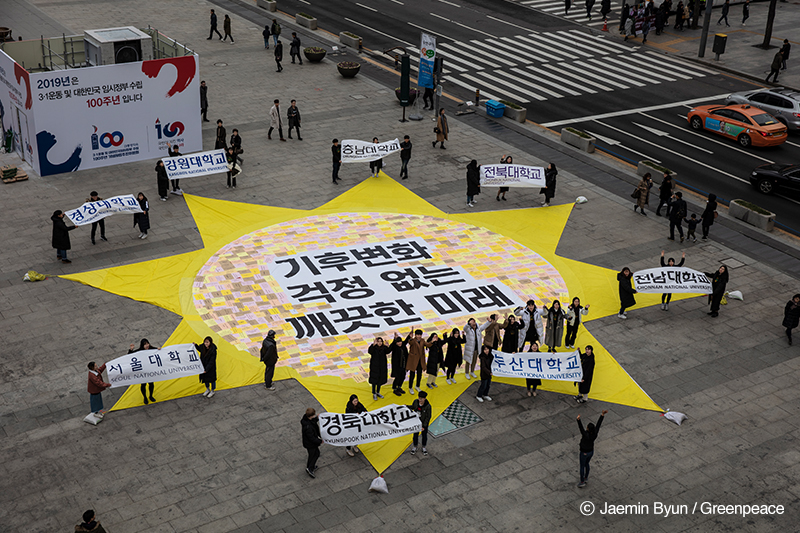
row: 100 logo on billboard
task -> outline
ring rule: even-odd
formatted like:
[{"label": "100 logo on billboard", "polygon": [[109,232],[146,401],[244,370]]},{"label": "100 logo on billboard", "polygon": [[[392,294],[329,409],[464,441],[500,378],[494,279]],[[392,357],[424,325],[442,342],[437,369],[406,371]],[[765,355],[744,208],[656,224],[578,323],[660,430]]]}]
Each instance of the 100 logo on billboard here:
[{"label": "100 logo on billboard", "polygon": [[119,147],[124,141],[124,136],[122,132],[116,131],[109,133],[108,132],[98,135],[96,126],[94,126],[94,132],[91,137],[92,150],[99,150],[100,147],[104,148]]},{"label": "100 logo on billboard", "polygon": [[157,119],[155,125],[156,130],[158,139],[162,139],[162,135],[167,138],[171,138],[180,135],[184,132],[185,128],[182,122],[176,121],[171,123],[167,123],[162,127],[159,119]]}]

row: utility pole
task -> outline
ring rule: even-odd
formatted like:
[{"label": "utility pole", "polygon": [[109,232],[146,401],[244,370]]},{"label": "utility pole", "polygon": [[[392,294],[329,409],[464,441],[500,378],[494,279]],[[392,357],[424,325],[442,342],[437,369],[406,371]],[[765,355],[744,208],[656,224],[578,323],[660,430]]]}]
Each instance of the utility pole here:
[{"label": "utility pole", "polygon": [[700,44],[698,53],[698,57],[704,58],[711,19],[711,14],[713,6],[713,0],[706,0],[705,14],[704,18],[702,31],[700,40]]},{"label": "utility pole", "polygon": [[773,28],[774,16],[775,18],[777,0],[770,0],[767,23],[765,30],[764,40],[761,46],[764,49],[769,49]]}]

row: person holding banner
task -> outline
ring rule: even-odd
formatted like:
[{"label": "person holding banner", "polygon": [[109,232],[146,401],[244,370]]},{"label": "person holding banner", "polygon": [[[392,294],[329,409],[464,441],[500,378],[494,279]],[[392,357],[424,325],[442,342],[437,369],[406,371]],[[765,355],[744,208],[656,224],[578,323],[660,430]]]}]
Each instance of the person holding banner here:
[{"label": "person holding banner", "polygon": [[[360,402],[356,394],[352,394],[350,397],[346,406],[345,413],[350,413],[357,414],[367,412],[366,407],[362,404]],[[354,457],[354,455],[360,451],[357,445],[351,446],[346,446],[346,452],[350,457]]]},{"label": "person holding banner", "polygon": [[[499,187],[496,199],[497,201],[501,200],[506,201],[505,194],[509,191],[509,187]],[[501,157],[500,164],[509,164],[507,165],[513,164],[512,156],[506,156],[505,154]]]},{"label": "person holding banner", "polygon": [[411,157],[412,145],[409,135],[405,135],[403,140],[400,144],[401,151],[400,152],[401,164],[400,177],[404,180],[408,178],[408,165]]},{"label": "person holding banner", "polygon": [[481,403],[485,401],[492,401],[492,398],[488,396],[492,377],[491,365],[494,359],[493,349],[486,345],[484,345],[481,350],[479,357],[481,365],[480,372],[480,383],[476,397],[477,401]]},{"label": "person holding banner", "polygon": [[[535,378],[526,378],[526,382],[527,394],[528,397],[537,397],[537,390],[538,386],[541,386],[541,379]],[[539,352],[539,343],[534,341],[530,346],[529,352]]]},{"label": "person holding banner", "polygon": [[342,162],[342,149],[338,139],[333,139],[331,148],[332,156],[332,180],[333,184],[337,184],[340,179],[338,175]]},{"label": "person holding banner", "polygon": [[[96,232],[99,225],[100,231],[100,237],[102,241],[107,241],[105,234],[105,228],[104,219],[101,219],[95,222],[92,222],[91,229],[91,241],[94,246],[96,244],[95,240]],[[86,199],[86,202],[96,202],[102,200],[98,195],[97,191],[92,191],[89,198]]]},{"label": "person holding banner", "polygon": [[423,331],[419,329],[411,331],[406,339],[409,349],[409,353],[405,369],[409,371],[409,392],[415,395],[413,383],[416,375],[416,392],[419,393],[422,376],[423,368],[426,368],[425,355],[425,348],[431,345],[422,339]]},{"label": "person holding banner", "polygon": [[385,397],[380,393],[381,386],[387,383],[388,379],[387,364],[387,355],[390,351],[390,348],[384,345],[384,340],[380,337],[376,337],[375,342],[369,347],[368,352],[370,356],[369,371],[369,382],[372,386],[373,400],[382,399]]},{"label": "person holding banner", "polygon": [[514,310],[514,314],[520,318],[521,330],[520,328],[519,339],[518,352],[522,352],[526,342],[530,343],[531,347],[535,343],[543,341],[542,315],[535,305],[535,301],[531,299],[526,302],[525,308],[520,306]]},{"label": "person holding banner", "polygon": [[[432,416],[432,409],[431,405],[427,400],[427,393],[420,390],[418,399],[415,399],[409,407],[411,411],[419,415],[422,428],[422,451],[424,456],[429,455],[426,448],[427,442],[429,424]],[[417,451],[419,433],[413,433],[412,439],[413,445],[410,455],[415,455]]]},{"label": "person holding banner", "polygon": [[603,410],[596,424],[588,423],[585,430],[582,423],[580,414],[577,417],[577,422],[582,437],[579,445],[580,453],[580,482],[578,485],[579,489],[585,487],[588,479],[590,468],[589,464],[594,452],[594,443],[598,435],[604,417],[609,411]]},{"label": "person holding banner", "polygon": [[[369,165],[372,177],[377,177],[381,170],[382,170],[383,162],[382,158],[378,158],[380,159],[373,160],[369,162]],[[373,137],[373,144],[378,144],[379,142],[378,137]]]},{"label": "person holding banner", "polygon": [[486,327],[486,324],[479,328],[474,318],[470,318],[463,329],[465,341],[464,355],[465,369],[465,375],[466,379],[476,378],[475,371],[476,366],[480,349],[483,343],[483,332]]},{"label": "person holding banner", "polygon": [[637,304],[633,295],[637,292],[632,285],[632,272],[628,267],[624,267],[621,272],[617,274],[617,278],[619,285],[620,310],[618,314],[618,318],[627,320],[626,309]]},{"label": "person holding banner", "polygon": [[[143,397],[143,402],[146,406],[149,402],[149,401],[156,402],[154,395],[154,382],[140,384],[140,390]],[[160,348],[152,346],[147,339],[141,339],[139,348],[135,350],[135,345],[131,343],[128,354],[144,350],[157,350]],[[147,389],[149,385],[149,400],[148,402]]]},{"label": "person holding banner", "polygon": [[800,294],[795,294],[792,299],[786,304],[784,312],[784,319],[782,324],[786,329],[786,334],[790,347],[792,344],[792,329],[796,328],[800,323]]},{"label": "person holding banner", "polygon": [[550,206],[550,202],[555,195],[556,183],[556,179],[558,172],[555,163],[550,163],[545,171],[545,180],[546,186],[539,192],[545,194],[545,199],[542,205],[546,207]]},{"label": "person holding banner", "polygon": [[593,352],[593,348],[590,344],[585,347],[585,353],[581,353],[579,349],[581,365],[583,372],[583,379],[577,383],[579,394],[574,397],[578,403],[586,403],[588,395],[590,391],[592,383],[595,364],[595,360]]},{"label": "person holding banner", "polygon": [[241,172],[241,168],[237,161],[237,156],[234,147],[232,146],[226,150],[226,157],[228,170],[227,175],[227,189],[231,188],[236,189],[236,178]]},{"label": "person holding banner", "polygon": [[706,313],[713,318],[718,318],[721,301],[724,295],[729,276],[726,265],[721,265],[717,271],[713,273],[706,273],[712,283],[712,294],[709,294],[708,299],[710,306],[710,312]]},{"label": "person holding banner", "polygon": [[543,310],[547,321],[545,331],[545,340],[544,344],[548,346],[550,352],[554,353],[557,351],[556,348],[561,346],[564,330],[564,323],[566,316],[558,300],[554,300],[549,309],[546,305],[543,305]]},{"label": "person holding banner", "polygon": [[133,216],[133,227],[139,226],[140,233],[139,238],[142,239],[147,239],[147,232],[150,228],[149,213],[149,203],[145,195],[141,191],[137,196],[137,197],[142,213],[135,213]]},{"label": "person holding banner", "polygon": [[102,373],[106,368],[105,364],[97,367],[94,360],[87,365],[89,371],[88,378],[88,384],[87,389],[90,395],[90,406],[91,412],[100,418],[103,418],[103,413],[99,412],[103,410],[102,391],[112,386],[110,383],[103,382],[102,377]]},{"label": "person holding banner", "polygon": [[405,380],[406,372],[406,365],[408,356],[407,341],[405,341],[396,333],[391,346],[391,363],[393,382],[393,393],[399,397],[406,392],[401,388]]},{"label": "person holding banner", "polygon": [[323,442],[320,435],[320,430],[318,421],[318,417],[314,408],[308,407],[301,421],[302,435],[302,446],[307,449],[308,457],[306,471],[311,478],[315,478],[316,462],[320,455],[319,447]]},{"label": "person holding banner", "polygon": [[217,348],[210,336],[207,336],[201,345],[194,344],[199,353],[205,371],[198,376],[201,383],[205,384],[206,389],[202,396],[210,398],[215,395],[216,381],[217,377],[216,370]]},{"label": "person holding banner", "polygon": [[50,218],[53,223],[52,236],[52,247],[56,249],[57,253],[57,260],[61,260],[62,263],[72,263],[67,257],[67,251],[71,249],[71,245],[69,235],[69,231],[75,230],[76,226],[67,226],[64,220],[64,213],[60,210],[56,210]]},{"label": "person holding banner", "polygon": [[[674,258],[669,258],[665,264],[664,257],[665,251],[662,249],[660,260],[661,267],[674,267],[672,266],[682,267],[685,261],[685,252],[682,253],[682,257],[680,262],[676,266]],[[668,311],[669,305],[672,295],[671,293],[663,293],[662,298],[661,309],[667,311]]]},{"label": "person holding banner", "polygon": [[472,160],[467,166],[466,181],[467,179],[467,207],[473,207],[476,201],[474,197],[480,194],[480,171],[476,160]]},{"label": "person holding banner", "polygon": [[449,338],[447,333],[445,332],[443,337],[447,345],[447,350],[444,365],[446,369],[447,384],[456,384],[454,377],[457,368],[461,365],[463,360],[462,355],[462,349],[461,345],[466,343],[466,339],[461,334],[459,328],[453,328]]},{"label": "person holding banner", "polygon": [[[184,193],[180,187],[180,181],[181,180],[177,179],[170,180],[172,188],[171,194],[181,195]],[[181,157],[182,155],[177,144],[172,147],[168,147],[168,151],[169,157]]]},{"label": "person holding banner", "polygon": [[439,113],[437,119],[437,123],[434,131],[436,134],[436,140],[432,142],[432,146],[435,148],[437,143],[440,143],[440,148],[445,149],[444,141],[448,140],[449,128],[444,108],[440,108]]},{"label": "person holding banner", "polygon": [[156,165],[155,170],[157,174],[157,183],[158,193],[161,200],[166,202],[168,199],[169,184],[170,185],[168,176],[163,160],[159,160]]},{"label": "person holding banner", "polygon": [[579,327],[582,321],[581,315],[586,316],[589,310],[590,305],[584,306],[586,307],[581,306],[580,299],[576,296],[568,307],[566,315],[567,321],[565,345],[570,349],[574,348],[574,345]]}]

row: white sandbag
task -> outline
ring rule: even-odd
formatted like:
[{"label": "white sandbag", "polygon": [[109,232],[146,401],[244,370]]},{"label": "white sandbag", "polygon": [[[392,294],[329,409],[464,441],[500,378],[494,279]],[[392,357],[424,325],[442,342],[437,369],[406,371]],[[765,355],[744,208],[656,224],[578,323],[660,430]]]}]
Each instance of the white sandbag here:
[{"label": "white sandbag", "polygon": [[662,415],[665,418],[676,423],[679,427],[687,418],[685,414],[678,412],[668,411]]},{"label": "white sandbag", "polygon": [[371,492],[376,492],[386,494],[388,494],[388,488],[383,476],[379,476],[372,480],[369,490]]},{"label": "white sandbag", "polygon": [[580,196],[576,198],[575,203],[578,204],[582,204],[588,202],[588,200],[587,198],[583,196]]},{"label": "white sandbag", "polygon": [[83,421],[96,426],[97,425],[103,420],[103,417],[98,415],[94,413],[89,413],[83,420]]},{"label": "white sandbag", "polygon": [[743,300],[743,295],[741,291],[736,290],[734,291],[730,291],[726,293],[728,298],[731,298],[744,301]]}]

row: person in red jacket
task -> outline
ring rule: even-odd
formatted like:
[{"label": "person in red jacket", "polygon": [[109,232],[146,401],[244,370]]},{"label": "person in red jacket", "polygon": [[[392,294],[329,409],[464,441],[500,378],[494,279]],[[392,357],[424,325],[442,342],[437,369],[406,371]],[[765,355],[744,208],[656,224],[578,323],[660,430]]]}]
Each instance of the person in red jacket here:
[{"label": "person in red jacket", "polygon": [[89,370],[88,379],[88,391],[90,394],[90,404],[91,412],[102,419],[103,403],[101,393],[107,388],[111,387],[111,383],[105,383],[102,379],[102,373],[106,367],[105,363],[97,368],[95,362],[89,362],[87,366]]}]

